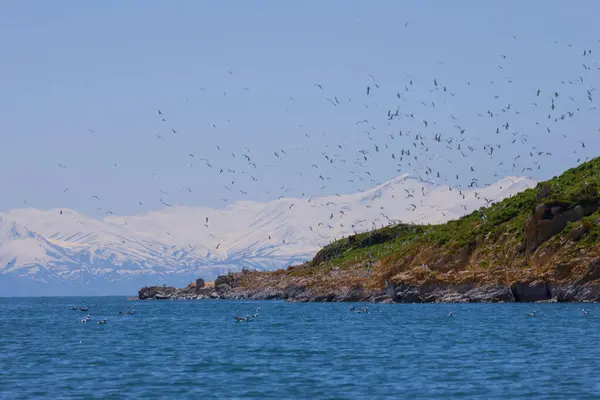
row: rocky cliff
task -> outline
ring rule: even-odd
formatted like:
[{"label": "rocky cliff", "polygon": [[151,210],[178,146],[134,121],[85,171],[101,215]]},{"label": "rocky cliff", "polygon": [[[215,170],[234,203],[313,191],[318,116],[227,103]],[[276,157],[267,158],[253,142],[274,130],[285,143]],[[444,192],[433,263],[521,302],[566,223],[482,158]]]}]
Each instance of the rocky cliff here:
[{"label": "rocky cliff", "polygon": [[596,158],[530,189],[459,219],[440,225],[395,225],[341,239],[322,249],[311,262],[272,272],[245,271],[220,277],[215,283],[214,296],[221,298],[283,299],[293,301],[447,302],[600,301],[600,194],[600,158]]}]

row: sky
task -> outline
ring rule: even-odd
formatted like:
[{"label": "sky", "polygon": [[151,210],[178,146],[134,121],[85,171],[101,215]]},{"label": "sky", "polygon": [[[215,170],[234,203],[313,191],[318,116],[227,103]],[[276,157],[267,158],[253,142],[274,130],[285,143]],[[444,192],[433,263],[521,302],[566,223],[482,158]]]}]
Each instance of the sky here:
[{"label": "sky", "polygon": [[527,176],[545,180],[595,155],[600,145],[600,118],[595,106],[600,84],[600,30],[597,26],[600,2],[584,1],[568,4],[563,1],[387,1],[217,2],[182,0],[176,2],[144,0],[91,2],[65,1],[58,3],[43,1],[4,1],[0,7],[0,45],[3,50],[0,66],[0,181],[2,185],[0,211],[24,207],[69,208],[100,218],[108,214],[131,215],[178,204],[221,207],[239,200],[268,201],[283,197],[305,197],[357,192],[405,173],[438,183],[462,186],[487,184],[506,176]]}]

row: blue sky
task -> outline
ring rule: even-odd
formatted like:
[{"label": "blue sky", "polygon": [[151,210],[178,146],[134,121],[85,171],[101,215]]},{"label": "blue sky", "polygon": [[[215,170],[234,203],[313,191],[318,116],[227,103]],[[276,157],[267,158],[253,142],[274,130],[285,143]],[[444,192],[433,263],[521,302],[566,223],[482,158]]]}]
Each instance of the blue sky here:
[{"label": "blue sky", "polygon": [[[242,199],[265,201],[283,196],[311,196],[362,190],[405,172],[443,183],[467,185],[475,178],[482,185],[506,175],[528,175],[544,180],[594,155],[600,144],[600,118],[594,106],[600,79],[600,34],[595,17],[600,14],[599,2],[524,1],[440,1],[250,2],[160,1],[133,1],[123,2],[38,1],[4,2],[0,12],[0,45],[3,50],[0,76],[1,210],[27,206],[42,208],[71,208],[99,217],[109,210],[117,214],[130,214],[163,207],[159,203],[216,206]],[[399,117],[388,121],[387,110],[399,111]],[[411,155],[399,160],[402,149],[411,149]],[[248,165],[245,153],[257,166]]]}]

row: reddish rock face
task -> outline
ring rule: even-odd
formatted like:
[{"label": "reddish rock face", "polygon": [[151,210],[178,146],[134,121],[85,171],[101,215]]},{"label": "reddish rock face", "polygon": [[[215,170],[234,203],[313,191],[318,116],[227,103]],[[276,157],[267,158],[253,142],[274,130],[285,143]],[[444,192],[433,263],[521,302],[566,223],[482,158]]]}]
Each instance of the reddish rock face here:
[{"label": "reddish rock face", "polygon": [[526,219],[525,230],[526,248],[528,252],[533,252],[537,246],[537,223],[534,214]]}]

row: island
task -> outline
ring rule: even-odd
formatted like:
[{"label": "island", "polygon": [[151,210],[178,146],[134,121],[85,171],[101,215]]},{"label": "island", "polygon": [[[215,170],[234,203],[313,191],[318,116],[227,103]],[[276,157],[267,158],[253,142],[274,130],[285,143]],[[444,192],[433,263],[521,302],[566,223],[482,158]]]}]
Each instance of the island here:
[{"label": "island", "polygon": [[182,289],[160,286],[142,288],[138,295],[138,299],[279,299],[298,302],[359,302],[413,303],[428,302],[600,302],[600,158],[595,158],[521,193],[473,212],[459,219],[438,225],[397,224],[343,238],[321,249],[310,262],[270,272],[245,270],[220,276],[210,286],[199,281]]}]

